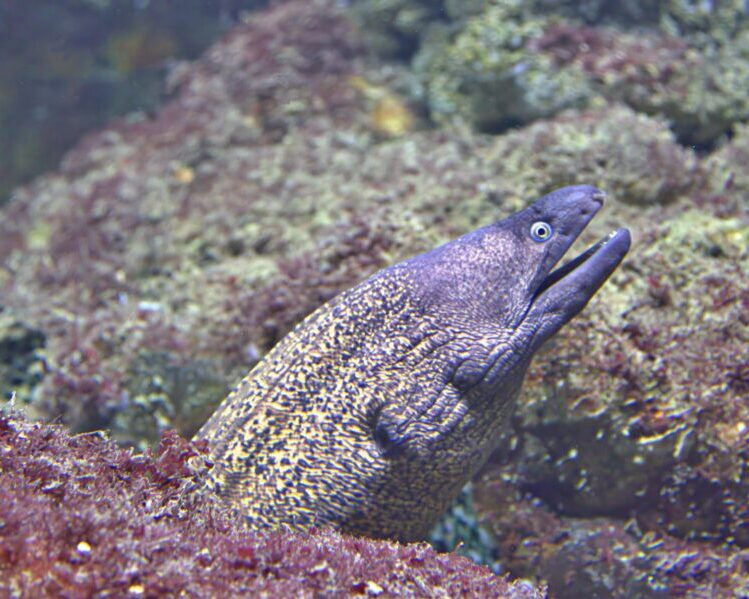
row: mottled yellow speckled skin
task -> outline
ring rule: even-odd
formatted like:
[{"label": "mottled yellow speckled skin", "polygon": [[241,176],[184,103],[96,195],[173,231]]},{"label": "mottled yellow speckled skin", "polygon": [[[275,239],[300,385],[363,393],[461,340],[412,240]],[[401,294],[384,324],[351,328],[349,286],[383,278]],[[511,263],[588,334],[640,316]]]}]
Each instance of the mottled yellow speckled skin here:
[{"label": "mottled yellow speckled skin", "polygon": [[[560,283],[533,299],[548,272],[601,205],[602,194],[589,186],[562,189],[514,216],[383,271],[337,297],[312,314],[274,348],[226,399],[196,436],[209,440],[214,462],[210,485],[252,527],[266,528],[284,525],[298,530],[328,524],[351,533],[404,540],[420,539],[495,448],[503,417],[519,393],[526,367],[538,346],[581,308],[623,257],[596,267],[595,278],[569,292]],[[541,218],[554,223],[555,239],[541,244],[527,237],[529,225]]]}]

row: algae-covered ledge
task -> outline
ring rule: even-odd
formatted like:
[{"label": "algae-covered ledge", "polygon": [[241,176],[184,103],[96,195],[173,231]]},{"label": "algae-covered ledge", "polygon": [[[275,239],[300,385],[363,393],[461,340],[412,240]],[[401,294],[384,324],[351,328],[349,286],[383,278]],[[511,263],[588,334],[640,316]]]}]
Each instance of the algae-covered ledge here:
[{"label": "algae-covered ledge", "polygon": [[22,418],[2,416],[0,420],[0,495],[5,506],[2,518],[2,588],[9,596],[28,597],[100,594],[127,596],[189,595],[211,597],[244,594],[292,596],[371,596],[440,594],[539,599],[545,596],[526,581],[509,582],[462,557],[438,554],[425,544],[402,546],[395,543],[345,537],[333,531],[265,534],[242,530],[195,490],[206,470],[205,447],[188,443],[173,432],[163,437],[157,450],[140,455],[120,448],[100,432],[72,436],[61,427],[29,423]]}]

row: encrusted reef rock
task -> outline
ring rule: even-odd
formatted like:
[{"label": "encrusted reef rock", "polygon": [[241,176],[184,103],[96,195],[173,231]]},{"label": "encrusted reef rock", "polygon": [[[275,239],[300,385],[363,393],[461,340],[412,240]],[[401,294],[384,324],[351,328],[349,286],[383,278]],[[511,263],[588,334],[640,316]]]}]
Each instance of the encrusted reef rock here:
[{"label": "encrusted reef rock", "polygon": [[749,356],[749,229],[744,219],[716,217],[704,210],[689,210],[656,225],[640,225],[641,236],[625,271],[614,278],[614,287],[591,306],[587,321],[559,335],[529,375],[532,381],[518,414],[518,427],[525,432],[522,455],[515,463],[523,484],[566,514],[636,515],[640,521],[685,537],[722,540],[749,546],[749,510],[744,498],[749,494],[749,415],[747,367]]},{"label": "encrusted reef rock", "polygon": [[351,4],[355,18],[362,24],[362,34],[369,48],[381,55],[405,58],[410,58],[418,48],[421,34],[425,28],[435,22],[442,22],[445,18],[445,3],[441,0],[385,0],[363,1],[354,0]]},{"label": "encrusted reef rock", "polygon": [[590,106],[599,97],[624,102],[643,113],[663,115],[673,125],[680,138],[695,143],[711,143],[749,115],[749,101],[744,91],[749,85],[749,14],[740,0],[722,3],[664,2],[563,2],[504,0],[481,2],[444,2],[438,11],[434,3],[429,11],[423,2],[382,2],[378,0],[355,0],[352,5],[364,24],[374,21],[379,48],[388,54],[399,53],[404,59],[414,55],[413,65],[421,80],[423,97],[433,118],[440,122],[465,122],[484,131],[496,131],[554,114],[566,108]]},{"label": "encrusted reef rock", "polygon": [[723,202],[730,203],[724,208],[729,212],[740,212],[746,210],[746,199],[749,194],[749,179],[745,166],[749,161],[749,124],[739,124],[733,129],[731,139],[706,159],[706,169],[709,179],[710,190],[722,198]]},{"label": "encrusted reef rock", "polygon": [[528,45],[543,34],[548,19],[532,12],[527,4],[522,2],[503,2],[488,7],[478,15],[470,17],[461,23],[457,32],[453,34],[450,28],[432,28],[414,62],[415,69],[423,75],[425,93],[432,116],[439,121],[461,119],[482,130],[496,131],[544,117],[548,117],[565,108],[585,106],[592,92],[581,68],[577,64],[563,69],[555,64],[551,56],[540,52],[528,52]]},{"label": "encrusted reef rock", "polygon": [[548,582],[552,596],[561,598],[598,597],[626,598],[707,597],[742,598],[749,592],[749,578],[746,573],[746,553],[728,547],[684,540],[638,528],[637,522],[605,518],[580,518],[564,517],[537,500],[519,491],[513,480],[490,475],[478,485],[475,494],[480,516],[489,521],[499,545],[504,565],[517,575],[539,576]]},{"label": "encrusted reef rock", "polygon": [[157,451],[138,454],[118,448],[100,432],[71,436],[59,426],[32,424],[16,417],[0,416],[0,499],[4,507],[0,519],[0,594],[10,597],[44,597],[104,595],[129,596],[191,596],[206,597],[266,594],[280,596],[490,596],[523,599],[542,599],[546,592],[525,581],[510,582],[460,556],[438,554],[425,544],[407,545],[346,537],[332,531],[315,531],[305,535],[283,532],[261,534],[245,531],[212,506],[216,503],[200,495],[198,482],[207,467],[204,447],[190,444],[173,432],[164,435]]},{"label": "encrusted reef rock", "polygon": [[573,22],[551,22],[542,35],[529,43],[531,50],[551,58],[558,68],[565,70],[572,68],[582,70],[592,92],[608,99],[624,102],[639,111],[663,116],[670,122],[680,139],[690,143],[709,144],[728,131],[732,125],[746,119],[749,114],[749,102],[743,90],[749,81],[748,15],[741,13],[736,18],[739,26],[734,35],[726,39],[714,36],[715,31],[697,33],[671,34],[665,29],[645,31],[623,31],[613,28],[582,26]]},{"label": "encrusted reef rock", "polygon": [[501,136],[485,156],[489,171],[511,182],[514,192],[524,198],[537,196],[568,183],[571,179],[590,182],[611,194],[617,201],[635,205],[662,205],[667,204],[700,185],[703,179],[695,154],[676,143],[674,136],[663,121],[637,113],[623,105],[611,105],[583,112],[564,113],[558,117]]}]

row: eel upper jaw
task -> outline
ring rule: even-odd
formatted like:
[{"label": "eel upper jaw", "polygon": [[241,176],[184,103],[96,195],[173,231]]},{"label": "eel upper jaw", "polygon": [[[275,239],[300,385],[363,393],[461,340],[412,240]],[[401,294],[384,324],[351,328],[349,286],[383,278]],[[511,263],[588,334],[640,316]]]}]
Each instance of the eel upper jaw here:
[{"label": "eel upper jaw", "polygon": [[557,321],[555,329],[548,336],[579,312],[617,267],[628,251],[631,243],[630,232],[623,228],[612,232],[577,257],[549,273],[542,281],[533,295],[527,317],[540,320],[544,315],[551,315],[552,320]]}]

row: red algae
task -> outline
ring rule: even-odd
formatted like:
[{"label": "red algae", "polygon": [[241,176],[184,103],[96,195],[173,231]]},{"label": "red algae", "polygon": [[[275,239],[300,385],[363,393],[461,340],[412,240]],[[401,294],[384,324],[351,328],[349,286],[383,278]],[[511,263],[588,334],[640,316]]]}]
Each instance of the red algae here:
[{"label": "red algae", "polygon": [[5,596],[89,596],[95,594],[208,597],[268,593],[283,596],[409,595],[413,596],[458,595],[515,597],[527,599],[544,598],[544,592],[523,581],[510,582],[459,556],[438,554],[425,544],[405,545],[347,537],[326,529],[304,534],[285,532],[260,533],[243,530],[197,489],[200,477],[209,467],[204,446],[186,441],[173,432],[165,433],[157,450],[140,454],[118,448],[100,432],[72,436],[59,426],[33,424],[19,418],[4,416],[0,418],[0,500],[4,507],[0,520],[0,592]]}]

